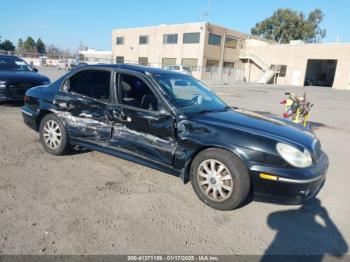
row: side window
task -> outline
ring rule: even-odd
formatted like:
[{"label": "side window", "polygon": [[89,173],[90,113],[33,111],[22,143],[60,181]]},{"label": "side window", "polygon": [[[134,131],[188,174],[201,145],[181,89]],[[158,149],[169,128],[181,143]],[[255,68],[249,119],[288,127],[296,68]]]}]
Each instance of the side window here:
[{"label": "side window", "polygon": [[93,98],[99,99],[106,102],[109,101],[110,95],[110,81],[111,73],[110,71],[96,70],[86,70],[78,73],[69,79],[69,92],[72,92],[76,93]]},{"label": "side window", "polygon": [[134,107],[153,111],[157,111],[159,106],[157,98],[144,81],[134,76],[126,74],[120,74],[119,83],[118,95],[120,103],[126,105]]}]

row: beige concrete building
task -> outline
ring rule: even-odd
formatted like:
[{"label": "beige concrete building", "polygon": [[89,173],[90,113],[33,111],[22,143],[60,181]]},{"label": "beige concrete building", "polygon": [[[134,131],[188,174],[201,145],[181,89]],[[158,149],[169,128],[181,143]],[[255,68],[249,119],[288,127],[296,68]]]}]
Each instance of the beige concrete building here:
[{"label": "beige concrete building", "polygon": [[112,59],[114,63],[133,63],[158,67],[164,67],[170,65],[181,65],[191,66],[194,76],[203,80],[212,80],[228,82],[232,81],[246,81],[262,83],[275,83],[301,86],[306,85],[314,85],[331,87],[341,89],[350,89],[350,44],[306,44],[299,41],[293,41],[289,44],[278,44],[219,26],[208,23],[191,23],[187,24],[167,25],[112,30]]},{"label": "beige concrete building", "polygon": [[208,72],[203,68],[208,67],[234,67],[234,63],[239,62],[239,53],[244,41],[249,35],[207,23],[188,23],[190,24],[162,25],[151,27],[120,29],[113,30],[112,37],[112,47],[113,59],[115,63],[135,63],[157,67],[164,67],[170,65],[184,65],[191,66],[193,71],[193,75],[203,79]]},{"label": "beige concrete building", "polygon": [[262,83],[270,81],[280,84],[284,84],[300,86],[307,85],[314,85],[330,87],[341,89],[350,89],[350,44],[342,44],[338,43],[332,44],[307,44],[293,40],[290,44],[284,44],[270,43],[254,40],[246,40],[244,48],[241,53],[240,58],[244,64],[246,81],[254,81]]}]

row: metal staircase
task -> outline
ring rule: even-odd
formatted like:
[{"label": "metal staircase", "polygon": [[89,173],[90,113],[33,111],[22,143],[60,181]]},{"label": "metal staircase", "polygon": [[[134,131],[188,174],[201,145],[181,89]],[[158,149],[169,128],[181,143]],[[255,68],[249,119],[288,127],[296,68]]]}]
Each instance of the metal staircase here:
[{"label": "metal staircase", "polygon": [[239,57],[240,60],[246,60],[251,61],[257,65],[263,72],[261,76],[256,82],[258,83],[265,84],[269,83],[274,76],[279,73],[279,71],[277,67],[270,64],[269,64],[254,53],[249,53],[243,52]]},{"label": "metal staircase", "polygon": [[274,70],[267,70],[269,71],[265,71],[257,81],[257,83],[264,84],[266,84],[270,82],[270,80],[278,73]]}]

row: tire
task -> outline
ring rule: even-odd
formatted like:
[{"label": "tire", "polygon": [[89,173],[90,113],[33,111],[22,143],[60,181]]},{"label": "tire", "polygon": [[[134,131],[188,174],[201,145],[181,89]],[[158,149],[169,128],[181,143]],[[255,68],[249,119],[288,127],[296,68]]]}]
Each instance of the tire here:
[{"label": "tire", "polygon": [[[191,165],[190,176],[192,186],[199,199],[207,205],[218,210],[233,210],[242,204],[246,199],[250,191],[250,177],[247,169],[243,162],[234,154],[226,150],[214,148],[210,148],[199,153],[194,159]],[[213,168],[217,172],[212,172]]]},{"label": "tire", "polygon": [[40,123],[39,131],[40,139],[45,151],[53,155],[64,155],[70,152],[71,147],[69,141],[68,134],[64,126],[59,118],[55,114],[51,113],[44,116]]}]

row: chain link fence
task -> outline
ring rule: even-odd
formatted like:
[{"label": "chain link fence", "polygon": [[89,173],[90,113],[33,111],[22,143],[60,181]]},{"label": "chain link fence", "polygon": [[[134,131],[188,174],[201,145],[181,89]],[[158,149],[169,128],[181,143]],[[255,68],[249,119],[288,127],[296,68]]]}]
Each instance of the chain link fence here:
[{"label": "chain link fence", "polygon": [[[244,69],[237,67],[220,67],[188,66],[191,70],[192,75],[197,78],[203,81],[214,82],[230,83],[241,82],[245,82],[245,78]],[[0,54],[4,54],[13,55],[20,57],[29,63],[35,66],[48,67],[55,67],[59,69],[64,69],[68,65],[77,61],[77,57],[59,54],[43,54],[23,52],[14,52],[4,51],[0,50]],[[93,61],[88,59],[84,59],[80,60],[89,64],[106,63],[104,64],[114,63],[113,59],[94,59]],[[161,68],[163,66],[160,64],[152,63],[142,64],[146,66]],[[140,64],[139,61],[124,60],[123,62],[129,64]]]},{"label": "chain link fence", "polygon": [[205,81],[220,82],[228,83],[241,82],[245,82],[244,70],[240,68],[224,67],[202,67],[201,70],[201,80]]}]

